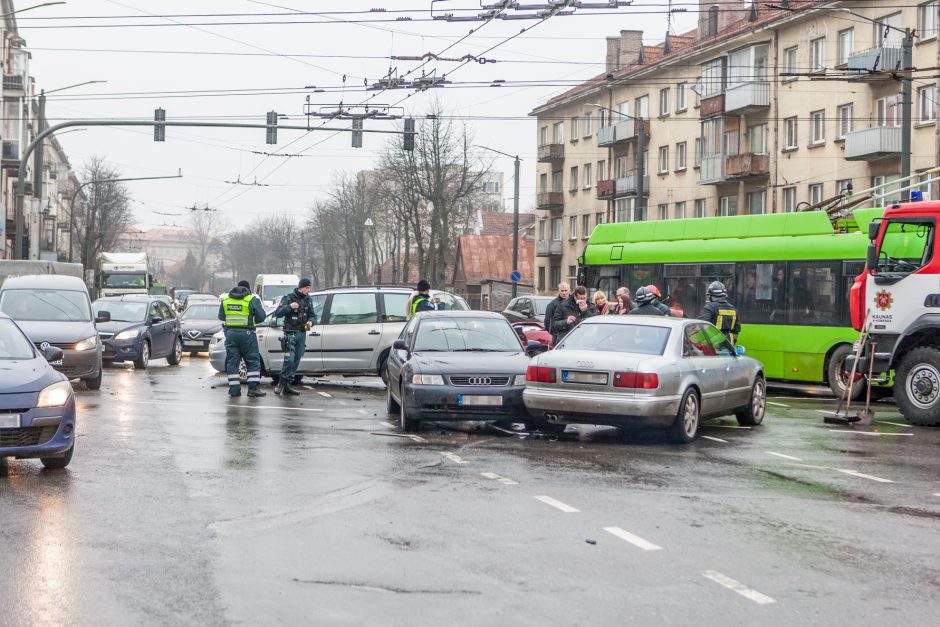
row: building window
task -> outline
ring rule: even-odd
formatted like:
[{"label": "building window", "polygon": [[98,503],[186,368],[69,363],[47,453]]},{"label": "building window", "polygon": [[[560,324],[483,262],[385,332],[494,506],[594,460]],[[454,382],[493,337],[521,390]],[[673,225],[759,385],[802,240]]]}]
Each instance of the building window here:
[{"label": "building window", "polygon": [[697,199],[694,201],[695,207],[695,218],[702,218],[706,217],[706,199]]},{"label": "building window", "polygon": [[809,185],[809,201],[811,205],[815,205],[823,201],[823,183],[813,184]]},{"label": "building window", "polygon": [[582,216],[582,239],[588,239],[591,233],[591,214],[587,214]]},{"label": "building window", "polygon": [[836,181],[836,191],[839,195],[843,195],[847,194],[849,189],[852,184],[852,179],[842,179]]},{"label": "building window", "polygon": [[925,171],[918,174],[917,181],[922,184],[917,188],[922,194],[923,200],[931,200],[932,198],[931,189],[932,183],[927,182],[934,176]]},{"label": "building window", "polygon": [[825,143],[825,111],[815,111],[810,113],[811,119],[811,145],[817,145]]},{"label": "building window", "polygon": [[929,86],[918,89],[919,115],[919,121],[922,123],[932,122],[936,120],[936,108],[937,86]]},{"label": "building window", "polygon": [[882,127],[900,127],[901,123],[901,98],[898,94],[881,98],[876,101],[876,116],[877,126]]},{"label": "building window", "polygon": [[737,215],[737,196],[722,196],[719,200],[719,216],[732,216]]},{"label": "building window", "polygon": [[891,192],[889,190],[890,187],[888,178],[884,176],[876,176],[872,178],[872,186],[876,188],[873,192],[874,207],[884,207]]},{"label": "building window", "polygon": [[556,144],[560,144],[564,143],[564,126],[563,122],[558,122],[553,125],[553,142]]},{"label": "building window", "polygon": [[540,220],[538,224],[538,240],[546,240],[546,220]]},{"label": "building window", "polygon": [[702,156],[702,141],[700,137],[695,139],[694,144],[694,167],[698,168],[701,164]]},{"label": "building window", "polygon": [[551,266],[550,271],[550,283],[553,287],[558,285],[561,281],[561,266]]},{"label": "building window", "polygon": [[854,51],[854,27],[838,31],[837,65],[843,66],[848,64],[849,57]]},{"label": "building window", "polygon": [[[799,72],[798,63],[798,47],[791,47],[784,50],[783,57],[783,61],[784,73],[789,74],[794,74]],[[782,79],[785,80],[796,80],[797,77],[793,76],[787,76]]]},{"label": "building window", "polygon": [[663,146],[659,148],[659,162],[658,173],[663,174],[668,173],[669,169],[669,150],[668,146]]},{"label": "building window", "polygon": [[592,173],[592,163],[584,163],[583,170],[583,187],[587,189],[592,187],[594,181]]},{"label": "building window", "polygon": [[571,118],[570,122],[571,126],[570,132],[571,141],[576,141],[580,138],[579,131],[579,118],[575,116]]},{"label": "building window", "polygon": [[609,126],[610,119],[607,111],[602,109],[599,113],[599,128],[603,129]]},{"label": "building window", "polygon": [[681,142],[676,145],[677,150],[676,153],[676,170],[679,171],[687,169],[687,142]]},{"label": "building window", "polygon": [[552,192],[559,192],[563,191],[563,173],[560,171],[556,171],[552,173]]},{"label": "building window", "polygon": [[783,189],[783,208],[784,212],[792,212],[796,211],[796,187],[787,187]]},{"label": "building window", "polygon": [[577,277],[577,266],[573,265],[568,265],[568,275],[567,279],[571,282],[575,281]]},{"label": "building window", "polygon": [[615,110],[616,110],[618,114],[616,122],[624,121],[629,119],[629,101],[618,102],[615,106]]},{"label": "building window", "polygon": [[937,0],[932,1],[918,6],[918,35],[921,41],[927,38],[933,37],[937,35]]},{"label": "building window", "polygon": [[583,137],[590,137],[593,132],[593,119],[590,115],[583,117]]},{"label": "building window", "polygon": [[727,82],[729,87],[760,81],[766,81],[768,77],[769,45],[763,44],[739,49],[730,53],[728,57],[728,78]]},{"label": "building window", "polygon": [[670,112],[670,88],[664,88],[660,90],[660,99],[659,116],[667,116]]},{"label": "building window", "polygon": [[621,178],[629,176],[631,161],[627,156],[623,156],[619,157],[616,157],[615,164],[615,178]]},{"label": "building window", "polygon": [[630,222],[632,217],[633,203],[634,198],[618,198],[615,200],[614,215],[614,222]]},{"label": "building window", "polygon": [[675,202],[675,219],[686,219],[686,201]]},{"label": "building window", "polygon": [[660,220],[668,220],[668,204],[658,204],[658,214]]},{"label": "building window", "polygon": [[724,71],[725,69],[725,58],[720,58],[702,64],[702,71],[700,80],[701,94],[702,99],[722,93],[724,89],[725,81]]},{"label": "building window", "polygon": [[539,179],[539,189],[540,193],[545,193],[549,191],[548,186],[548,173],[541,173]]},{"label": "building window", "polygon": [[556,241],[560,241],[563,237],[563,227],[562,218],[552,218],[552,240]]},{"label": "building window", "polygon": [[901,48],[902,36],[904,29],[901,23],[902,12],[898,12],[893,14],[879,18],[875,21],[874,28],[874,40],[881,43],[876,43],[876,46],[881,46],[897,48]]},{"label": "building window", "polygon": [[599,160],[597,163],[597,170],[596,175],[598,181],[605,180],[607,175],[606,168],[606,160]]},{"label": "building window", "polygon": [[838,107],[838,138],[842,139],[853,130],[854,107],[853,104],[847,104]]},{"label": "building window", "polygon": [[759,155],[763,155],[767,154],[767,148],[768,124],[760,124],[748,128],[748,151],[753,154]]},{"label": "building window", "polygon": [[569,239],[573,240],[577,239],[578,235],[578,220],[577,216],[571,216],[569,219]]},{"label": "building window", "polygon": [[545,278],[545,266],[538,266],[538,273],[537,286],[539,291],[544,291],[546,287]]},{"label": "building window", "polygon": [[687,100],[687,83],[683,82],[676,85],[676,111],[681,112],[686,110],[688,105]]},{"label": "building window", "polygon": [[580,182],[578,166],[574,166],[570,168],[569,187],[569,191],[576,191]]},{"label": "building window", "polygon": [[810,50],[811,54],[810,63],[810,68],[812,72],[818,72],[826,70],[826,43],[825,38],[818,38],[812,40],[810,43]]},{"label": "building window", "polygon": [[747,209],[749,215],[759,215],[765,213],[766,191],[755,191],[747,193],[746,197]]},{"label": "building window", "polygon": [[548,126],[543,126],[540,130],[540,145],[546,145],[549,143],[548,138]]},{"label": "building window", "polygon": [[595,225],[600,225],[604,223],[605,215],[602,211],[601,213],[596,213],[595,216]]},{"label": "building window", "polygon": [[500,185],[499,181],[485,181],[483,185],[483,189],[484,193],[491,194],[496,194],[500,193]]},{"label": "building window", "polygon": [[649,118],[649,95],[644,95],[635,99],[635,116],[641,119]]}]

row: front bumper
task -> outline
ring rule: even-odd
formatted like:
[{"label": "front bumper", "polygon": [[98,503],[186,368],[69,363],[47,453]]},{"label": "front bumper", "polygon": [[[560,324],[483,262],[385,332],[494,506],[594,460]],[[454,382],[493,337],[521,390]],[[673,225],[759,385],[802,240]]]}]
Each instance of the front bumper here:
[{"label": "front bumper", "polygon": [[524,403],[530,414],[558,423],[575,423],[598,424],[617,426],[669,426],[675,422],[681,400],[680,396],[629,396],[612,393],[603,393],[526,387],[523,394]]},{"label": "front bumper", "polygon": [[100,350],[78,351],[67,349],[63,349],[63,362],[61,365],[52,363],[53,368],[62,373],[71,380],[96,377],[100,371],[102,355]]},{"label": "front bumper", "polygon": [[103,360],[109,362],[122,362],[128,360],[133,360],[139,357],[141,349],[141,343],[139,338],[133,338],[128,340],[117,340],[111,339],[103,340],[104,350],[102,356]]},{"label": "front bumper", "polygon": [[[409,419],[432,421],[494,421],[512,419],[523,419],[528,416],[522,399],[523,386],[466,386],[436,385],[424,386],[411,385],[405,387],[403,401],[409,412]],[[461,405],[459,399],[460,395],[467,396],[502,396],[502,405]]]},{"label": "front bumper", "polygon": [[202,337],[194,339],[184,334],[182,337],[182,347],[184,352],[208,352],[211,340],[211,337]]},{"label": "front bumper", "polygon": [[[62,454],[72,448],[75,436],[76,416],[74,397],[70,397],[68,401],[63,407],[40,409],[34,408],[18,412],[13,411],[24,407],[14,407],[15,403],[12,398],[4,399],[5,408],[0,408],[0,415],[20,414],[20,428],[0,428],[0,457],[32,458],[43,457],[54,457]],[[35,402],[35,394],[29,395],[8,395],[30,397],[30,403]]]}]

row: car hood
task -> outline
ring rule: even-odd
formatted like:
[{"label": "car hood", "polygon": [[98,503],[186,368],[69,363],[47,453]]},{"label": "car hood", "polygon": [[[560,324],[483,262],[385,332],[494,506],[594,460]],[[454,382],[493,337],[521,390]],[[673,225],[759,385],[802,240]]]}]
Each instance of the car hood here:
[{"label": "car hood", "polygon": [[142,322],[112,321],[104,323],[100,323],[96,325],[99,332],[116,334],[129,329],[145,327]]},{"label": "car hood", "polygon": [[423,373],[439,373],[482,374],[511,373],[524,374],[531,359],[522,350],[513,353],[503,352],[417,352],[413,354],[411,360],[416,370]]},{"label": "car hood", "polygon": [[211,335],[220,330],[221,328],[221,321],[215,320],[181,320],[181,328],[184,334],[189,331],[198,331],[206,335]]},{"label": "car hood", "polygon": [[34,343],[48,342],[55,344],[63,344],[74,343],[93,336],[97,333],[93,322],[43,321],[16,321],[20,327]]},{"label": "car hood", "polygon": [[27,360],[0,360],[0,408],[3,408],[6,395],[33,393],[38,392],[50,384],[66,379],[63,375],[52,369],[42,356]]}]

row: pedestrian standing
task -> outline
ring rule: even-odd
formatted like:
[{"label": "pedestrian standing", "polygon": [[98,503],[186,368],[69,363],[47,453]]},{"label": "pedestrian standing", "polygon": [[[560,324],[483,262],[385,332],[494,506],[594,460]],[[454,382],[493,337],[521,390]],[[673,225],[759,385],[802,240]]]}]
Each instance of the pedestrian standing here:
[{"label": "pedestrian standing", "polygon": [[583,286],[577,286],[574,291],[560,306],[555,309],[551,329],[555,346],[572,329],[583,320],[594,315],[593,307],[587,302],[587,289]]},{"label": "pedestrian standing", "polygon": [[246,281],[240,281],[221,302],[218,317],[225,325],[226,368],[229,396],[236,397],[241,395],[239,368],[240,362],[244,360],[247,371],[248,397],[264,397],[266,393],[259,390],[261,361],[255,330],[256,325],[266,319],[266,314],[259,298],[250,292],[250,284]]},{"label": "pedestrian standing", "polygon": [[561,282],[558,286],[558,292],[557,297],[550,301],[546,307],[543,325],[546,331],[551,332],[555,310],[570,296],[570,285],[566,282]]},{"label": "pedestrian standing", "polygon": [[663,310],[655,305],[656,296],[649,288],[644,286],[637,289],[635,295],[637,307],[629,312],[630,315],[641,315],[664,316],[668,316]]},{"label": "pedestrian standing", "polygon": [[737,316],[736,306],[729,302],[725,285],[719,281],[714,281],[707,287],[707,297],[709,302],[704,307],[700,318],[713,324],[725,335],[732,345],[736,344],[737,336],[740,332],[741,326]]},{"label": "pedestrian standing", "polygon": [[313,302],[309,295],[311,288],[311,281],[307,278],[301,278],[296,289],[282,297],[278,307],[274,313],[275,317],[284,317],[282,344],[285,354],[277,385],[275,389],[275,394],[298,395],[298,391],[291,387],[301,360],[305,353],[306,341],[306,334],[316,322],[316,315]]},{"label": "pedestrian standing", "polygon": [[626,287],[621,287],[616,290],[616,300],[614,313],[618,315],[628,315],[636,306],[633,301],[629,289]]},{"label": "pedestrian standing", "polygon": [[652,305],[657,308],[666,316],[671,316],[672,312],[669,306],[662,302],[662,297],[661,292],[657,286],[653,284],[651,284],[645,287],[654,295],[654,299]]},{"label": "pedestrian standing", "polygon": [[606,294],[602,291],[598,290],[594,295],[592,301],[593,301],[594,311],[595,315],[607,315],[611,313],[613,308],[611,303],[607,301]]},{"label": "pedestrian standing", "polygon": [[431,287],[429,282],[424,279],[419,279],[417,286],[417,293],[411,301],[411,314],[413,315],[422,311],[434,311],[443,309],[443,304],[439,303],[437,299],[430,296],[430,291]]}]

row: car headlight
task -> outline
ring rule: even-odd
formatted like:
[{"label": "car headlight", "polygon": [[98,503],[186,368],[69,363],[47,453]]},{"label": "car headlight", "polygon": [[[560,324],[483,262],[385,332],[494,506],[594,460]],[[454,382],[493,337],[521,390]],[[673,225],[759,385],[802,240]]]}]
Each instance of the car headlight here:
[{"label": "car headlight", "polygon": [[132,339],[138,337],[141,332],[137,329],[123,331],[114,336],[114,339],[119,341]]},{"label": "car headlight", "polygon": [[97,336],[93,336],[80,341],[75,345],[75,351],[86,351],[95,349],[97,346]]},{"label": "car headlight", "polygon": [[526,374],[516,374],[513,381],[513,386],[525,386],[526,382]]},{"label": "car headlight", "polygon": [[72,393],[72,389],[69,381],[61,381],[44,388],[39,394],[37,408],[47,408],[60,407],[65,405]]},{"label": "car headlight", "polygon": [[420,374],[414,374],[412,377],[412,383],[418,385],[444,385],[444,380],[442,375]]}]

